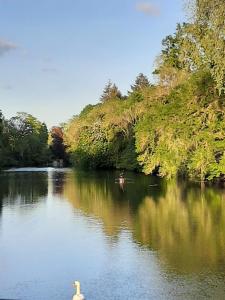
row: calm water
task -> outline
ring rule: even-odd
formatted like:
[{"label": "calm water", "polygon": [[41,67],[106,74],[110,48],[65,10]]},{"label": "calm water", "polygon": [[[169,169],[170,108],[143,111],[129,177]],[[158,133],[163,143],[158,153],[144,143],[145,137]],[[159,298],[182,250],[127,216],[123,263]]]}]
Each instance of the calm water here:
[{"label": "calm water", "polygon": [[115,181],[119,174],[115,172],[104,172],[92,173],[50,170],[41,172],[13,172],[0,174],[0,298],[51,300],[71,300],[74,291],[72,285],[74,280],[81,280],[83,294],[90,300],[163,299],[225,299],[225,188],[202,188],[198,185],[185,182],[165,181],[141,175],[126,173],[130,181],[122,188]]}]

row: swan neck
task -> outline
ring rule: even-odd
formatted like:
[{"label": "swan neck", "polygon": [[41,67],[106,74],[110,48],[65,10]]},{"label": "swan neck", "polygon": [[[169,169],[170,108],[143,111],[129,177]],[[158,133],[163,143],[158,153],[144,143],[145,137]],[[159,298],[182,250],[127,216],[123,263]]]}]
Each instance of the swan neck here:
[{"label": "swan neck", "polygon": [[76,295],[80,295],[81,291],[80,290],[80,283],[78,281],[76,284],[77,291],[76,289]]}]

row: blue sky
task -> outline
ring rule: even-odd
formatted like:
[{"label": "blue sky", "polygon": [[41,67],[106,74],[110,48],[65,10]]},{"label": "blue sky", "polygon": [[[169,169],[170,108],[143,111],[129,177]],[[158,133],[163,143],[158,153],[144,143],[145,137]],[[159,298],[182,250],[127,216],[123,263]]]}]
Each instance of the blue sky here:
[{"label": "blue sky", "polygon": [[142,72],[151,78],[155,58],[161,51],[161,41],[165,36],[174,32],[178,22],[184,21],[183,0],[134,1],[129,0],[0,0],[0,108],[6,117],[10,117],[21,111],[29,112],[50,126],[58,124],[67,120],[73,115],[79,113],[85,105],[97,103],[108,78],[116,83],[123,93],[126,93],[138,74]]}]

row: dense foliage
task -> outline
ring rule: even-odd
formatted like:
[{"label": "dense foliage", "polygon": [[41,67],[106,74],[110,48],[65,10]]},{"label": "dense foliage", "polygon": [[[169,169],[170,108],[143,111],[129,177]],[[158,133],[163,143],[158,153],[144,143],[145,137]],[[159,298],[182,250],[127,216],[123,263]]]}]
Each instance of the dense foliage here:
[{"label": "dense foliage", "polygon": [[55,160],[60,159],[64,160],[66,155],[65,150],[64,140],[63,135],[63,131],[61,127],[60,127],[55,126],[51,128],[49,139],[50,138],[49,144],[52,155],[52,158]]},{"label": "dense foliage", "polygon": [[48,139],[48,131],[46,125],[37,120],[36,118],[29,114],[25,113],[19,113],[7,121],[0,112],[0,167],[33,166],[38,166],[46,164],[49,158]]},{"label": "dense foliage", "polygon": [[156,174],[161,176],[172,177],[178,175],[196,177],[202,180],[207,179],[222,178],[225,173],[225,100],[224,92],[225,86],[225,17],[225,4],[223,0],[200,0],[191,2],[192,14],[189,23],[178,24],[176,33],[165,38],[162,43],[163,47],[161,54],[157,60],[155,72],[156,80],[154,85],[149,83],[148,79],[142,74],[138,75],[127,96],[122,96],[117,86],[109,82],[103,92],[100,103],[86,106],[79,116],[76,116],[65,125],[65,140],[73,163],[77,166],[96,168],[119,168],[143,171],[147,174]]},{"label": "dense foliage", "polygon": [[150,83],[147,77],[140,72],[127,94],[123,96],[117,85],[110,81],[106,84],[98,104],[86,106],[79,116],[74,116],[63,128],[55,127],[48,133],[46,126],[31,115],[24,113],[20,113],[7,121],[0,111],[0,167],[17,166],[45,165],[54,160],[70,160],[74,165],[89,168],[114,168],[141,171],[147,174],[155,174],[169,178],[179,175],[211,180],[225,177],[225,17],[225,0],[187,0],[190,14],[190,23],[178,24],[175,34],[167,36],[162,42],[162,51],[156,61],[156,67],[153,73],[156,79],[154,84]]}]

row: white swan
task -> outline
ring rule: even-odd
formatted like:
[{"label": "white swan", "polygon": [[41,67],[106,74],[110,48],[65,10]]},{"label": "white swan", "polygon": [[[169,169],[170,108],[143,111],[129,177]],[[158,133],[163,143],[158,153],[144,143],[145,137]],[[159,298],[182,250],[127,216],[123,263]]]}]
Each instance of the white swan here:
[{"label": "white swan", "polygon": [[72,300],[85,300],[84,295],[83,296],[80,292],[80,283],[79,281],[75,281],[74,284],[75,289],[76,287],[76,293],[73,297]]}]

